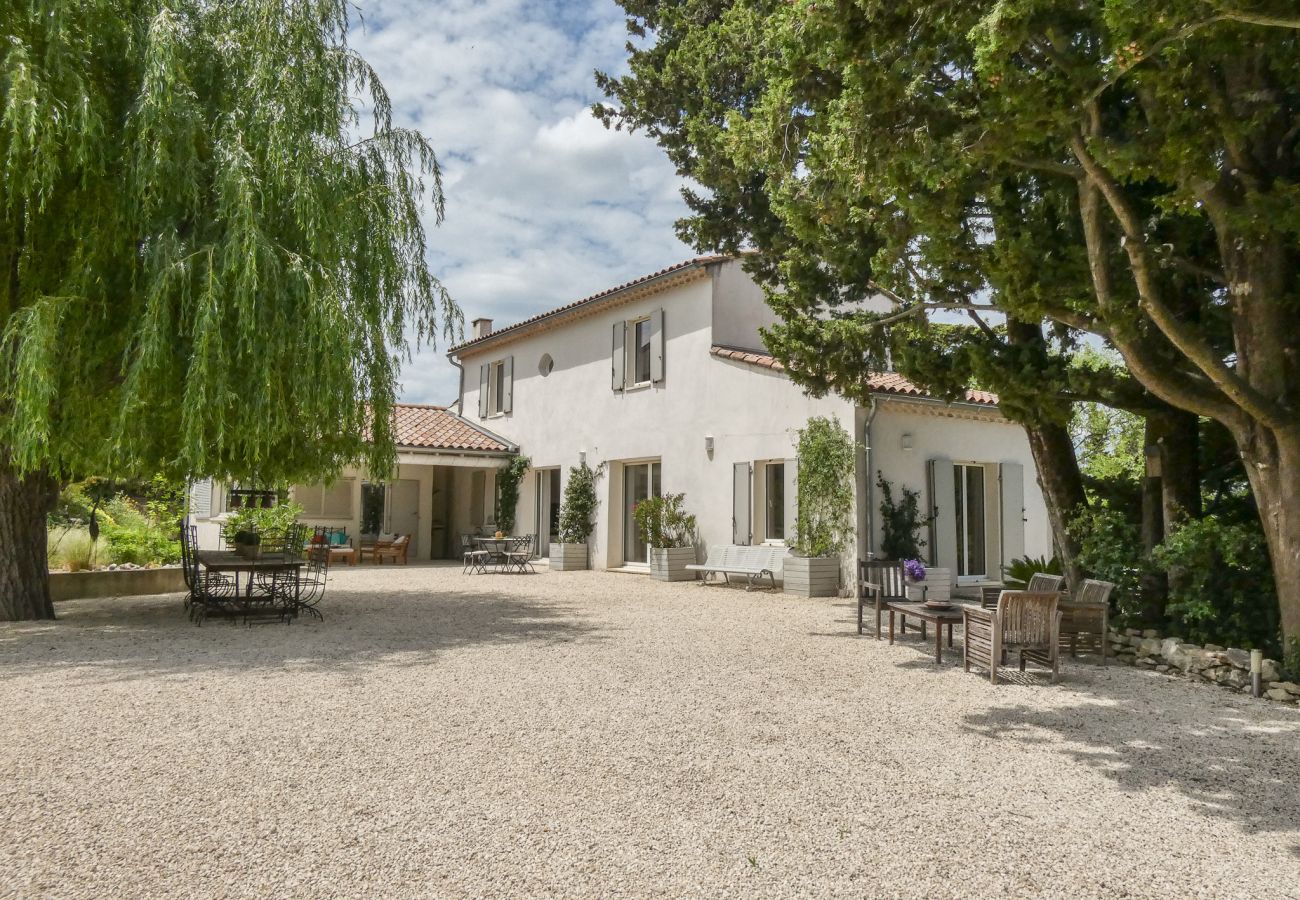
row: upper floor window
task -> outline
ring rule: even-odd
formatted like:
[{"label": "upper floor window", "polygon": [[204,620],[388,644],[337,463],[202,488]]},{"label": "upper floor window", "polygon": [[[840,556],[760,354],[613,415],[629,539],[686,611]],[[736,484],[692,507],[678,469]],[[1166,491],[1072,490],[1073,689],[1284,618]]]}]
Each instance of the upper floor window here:
[{"label": "upper floor window", "polygon": [[611,361],[611,386],[614,391],[623,391],[629,388],[646,386],[664,381],[664,310],[656,310],[647,316],[619,322],[613,326],[613,335]]},{"label": "upper floor window", "polygon": [[480,419],[512,412],[513,396],[513,357],[507,357],[503,359],[480,365],[479,415]]}]

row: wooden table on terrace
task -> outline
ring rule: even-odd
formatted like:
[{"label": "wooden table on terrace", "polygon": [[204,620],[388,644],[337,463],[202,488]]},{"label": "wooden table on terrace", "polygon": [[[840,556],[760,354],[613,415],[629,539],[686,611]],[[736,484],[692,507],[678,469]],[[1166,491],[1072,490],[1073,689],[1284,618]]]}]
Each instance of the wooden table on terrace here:
[{"label": "wooden table on terrace", "polygon": [[934,651],[936,664],[942,664],[942,641],[943,625],[947,626],[948,647],[952,649],[953,643],[952,629],[954,625],[963,621],[962,604],[954,602],[942,609],[928,606],[923,602],[913,602],[895,601],[885,604],[889,614],[889,643],[893,644],[895,633],[895,615],[901,617],[901,632],[906,633],[906,619],[910,616],[922,621],[922,638],[925,639],[926,623],[934,623],[935,641]]}]

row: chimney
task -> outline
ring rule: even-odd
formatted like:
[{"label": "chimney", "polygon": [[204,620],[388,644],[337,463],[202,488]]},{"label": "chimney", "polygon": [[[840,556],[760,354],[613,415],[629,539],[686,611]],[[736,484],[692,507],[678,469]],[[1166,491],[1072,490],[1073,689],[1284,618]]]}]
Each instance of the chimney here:
[{"label": "chimney", "polygon": [[486,318],[477,318],[471,322],[473,339],[478,339],[486,336],[492,332],[492,319]]}]

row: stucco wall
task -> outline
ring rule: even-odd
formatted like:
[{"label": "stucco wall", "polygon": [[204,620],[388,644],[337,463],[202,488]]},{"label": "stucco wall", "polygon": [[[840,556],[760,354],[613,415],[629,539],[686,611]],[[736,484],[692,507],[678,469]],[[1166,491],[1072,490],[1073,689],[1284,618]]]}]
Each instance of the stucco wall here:
[{"label": "stucco wall", "polygon": [[[562,466],[564,482],[583,452],[590,464],[608,463],[597,490],[600,504],[591,557],[598,569],[622,564],[622,461],[653,459],[661,461],[663,493],[685,492],[688,509],[697,515],[704,544],[731,543],[733,463],[793,458],[795,431],[813,415],[835,415],[862,443],[865,411],[838,397],[808,398],[781,373],[711,356],[711,345],[754,346],[758,326],[773,319],[759,292],[735,264],[726,264],[705,277],[541,333],[482,348],[472,348],[462,356],[467,375],[463,407],[465,416],[517,443],[536,467]],[[1023,430],[1013,424],[919,415],[904,405],[882,403],[875,420],[873,469],[884,467],[889,478],[924,490],[926,458],[937,455],[988,462],[1017,461],[1026,467],[1026,534],[1033,552],[1048,552],[1037,533],[1046,522]],[[664,310],[665,378],[661,384],[620,392],[611,389],[611,338],[613,325]],[[513,356],[514,383],[511,413],[478,419],[478,366]],[[535,480],[529,476],[522,485],[517,532],[535,528]],[[868,472],[864,453],[859,453],[857,522],[865,525]],[[553,359],[554,369],[544,378],[538,371],[544,353]],[[912,433],[913,449],[905,454],[898,447],[902,432]],[[867,550],[865,527],[858,528],[857,553]],[[711,456],[705,449],[707,435],[714,437]]]}]

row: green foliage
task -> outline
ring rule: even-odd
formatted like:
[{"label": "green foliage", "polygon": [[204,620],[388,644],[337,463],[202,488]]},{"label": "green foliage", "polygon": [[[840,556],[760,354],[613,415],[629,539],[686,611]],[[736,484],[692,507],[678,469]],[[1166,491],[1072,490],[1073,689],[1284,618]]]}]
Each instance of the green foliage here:
[{"label": "green foliage", "polygon": [[854,532],[853,521],[855,446],[852,438],[835,417],[812,417],[798,433],[797,449],[798,461],[798,512],[794,539],[787,542],[798,554],[808,557],[828,557],[842,553]]},{"label": "green foliage", "polygon": [[1172,632],[1196,643],[1211,642],[1245,648],[1261,648],[1271,655],[1280,652],[1279,632],[1280,624],[1270,561],[1262,533],[1255,523],[1226,525],[1211,517],[1182,523],[1153,553],[1155,561],[1172,573],[1167,614]]},{"label": "green foliage", "polygon": [[1003,580],[1007,587],[1017,589],[1024,589],[1033,575],[1039,573],[1058,575],[1064,574],[1060,559],[1054,556],[1049,559],[1043,557],[1035,558],[1027,556],[1020,558],[1013,559],[1005,569],[1003,575]]},{"label": "green foliage", "polygon": [[108,556],[113,562],[143,565],[178,562],[180,558],[180,545],[178,539],[178,517],[156,518],[157,509],[151,510],[120,493],[106,504],[101,521],[101,534]]},{"label": "green foliage", "polygon": [[520,485],[525,474],[531,466],[531,461],[528,457],[520,455],[511,459],[507,466],[497,471],[496,479],[497,489],[497,506],[495,518],[498,528],[506,534],[512,533],[515,526]]},{"label": "green foliage", "polygon": [[1080,469],[1084,477],[1093,482],[1124,484],[1134,490],[1145,475],[1144,426],[1142,418],[1136,414],[1095,403],[1083,403],[1075,406],[1075,414],[1071,424],[1071,433],[1079,450]]},{"label": "green foliage", "polygon": [[593,529],[598,502],[595,483],[604,468],[603,463],[595,470],[584,461],[579,466],[570,467],[561,508],[558,535],[559,543],[585,544]]},{"label": "green foliage", "polygon": [[1117,610],[1121,621],[1139,621],[1142,610],[1141,586],[1143,577],[1150,567],[1142,552],[1142,542],[1138,526],[1119,510],[1107,507],[1096,507],[1078,513],[1068,526],[1079,543],[1079,563],[1089,576],[1116,584],[1111,599],[1112,607]]},{"label": "green foliage", "polygon": [[439,167],[428,142],[415,131],[393,127],[389,98],[370,67],[348,45],[350,6],[343,0],[242,0],[236,3],[25,0],[0,6],[0,85],[0,252],[7,274],[0,285],[0,451],[20,472],[46,468],[58,478],[86,470],[124,476],[148,473],[307,482],[362,457],[372,471],[391,471],[394,460],[391,420],[398,367],[415,341],[456,333],[461,315],[428,270],[422,208],[428,200],[438,221],[443,212]]},{"label": "green foliage", "polygon": [[878,471],[877,484],[881,495],[880,506],[882,532],[881,551],[883,558],[894,560],[924,560],[920,549],[927,544],[921,537],[921,530],[931,519],[920,512],[920,492],[904,487],[901,498],[895,502],[892,483],[883,477],[883,472]]},{"label": "green foliage", "polygon": [[678,493],[649,498],[638,503],[634,510],[634,519],[640,532],[645,538],[650,547],[656,549],[684,548],[694,546],[697,538],[697,518],[684,510],[684,493]]},{"label": "green foliage", "polygon": [[242,508],[229,516],[223,528],[223,535],[228,543],[235,543],[235,536],[242,531],[256,531],[260,536],[260,542],[263,547],[278,548],[283,544],[285,534],[290,527],[297,522],[304,509],[297,502],[283,500],[271,508]]}]

